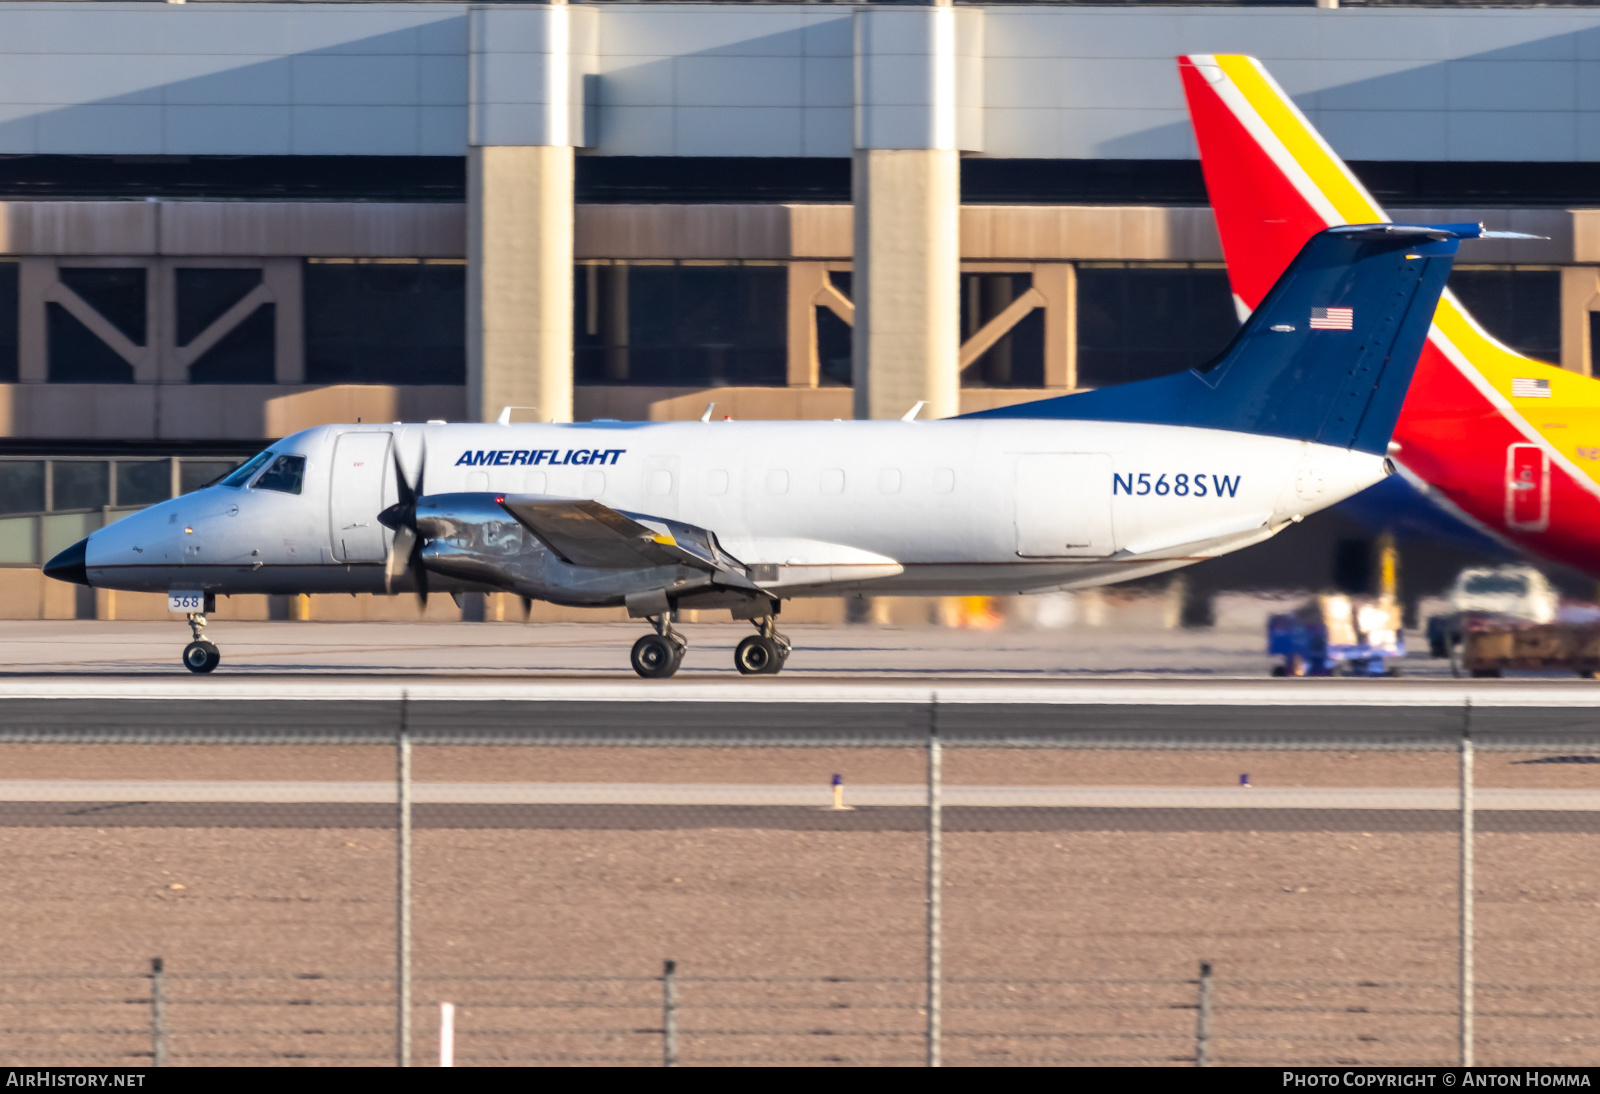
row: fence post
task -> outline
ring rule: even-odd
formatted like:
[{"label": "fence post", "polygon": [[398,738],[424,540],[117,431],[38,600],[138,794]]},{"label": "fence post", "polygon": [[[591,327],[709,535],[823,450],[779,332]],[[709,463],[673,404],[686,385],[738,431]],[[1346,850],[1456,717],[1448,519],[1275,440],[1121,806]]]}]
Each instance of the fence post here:
[{"label": "fence post", "polygon": [[1471,704],[1469,696],[1464,705],[1459,769],[1460,791],[1459,945],[1460,959],[1459,979],[1460,991],[1460,1067],[1474,1067],[1474,850],[1473,747],[1471,735]]},{"label": "fence post", "polygon": [[664,1067],[678,1067],[677,1011],[678,1007],[676,980],[676,961],[667,959],[664,963],[663,984],[663,1035]]},{"label": "fence post", "polygon": [[1200,961],[1198,997],[1198,1009],[1196,1039],[1196,1067],[1209,1067],[1209,1043],[1212,997],[1212,964],[1207,961]]},{"label": "fence post", "polygon": [[941,1051],[942,1035],[942,804],[941,800],[942,758],[937,719],[936,695],[930,705],[927,772],[928,829],[927,838],[927,1067],[942,1067]]},{"label": "fence post", "polygon": [[402,692],[397,742],[397,867],[396,914],[397,918],[396,949],[397,1011],[396,1062],[398,1067],[409,1067],[411,1060],[411,909],[410,903],[411,871],[411,746],[407,723],[407,693]]},{"label": "fence post", "polygon": [[164,987],[164,964],[163,957],[153,957],[151,964],[152,1044],[153,1067],[166,1067],[166,1045]]}]

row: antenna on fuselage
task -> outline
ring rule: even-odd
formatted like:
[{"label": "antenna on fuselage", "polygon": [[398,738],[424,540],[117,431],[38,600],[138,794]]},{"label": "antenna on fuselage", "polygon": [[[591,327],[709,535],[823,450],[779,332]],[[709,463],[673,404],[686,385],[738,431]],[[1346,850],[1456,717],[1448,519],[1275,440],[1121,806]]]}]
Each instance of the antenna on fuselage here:
[{"label": "antenna on fuselage", "polygon": [[702,422],[710,422],[713,410],[715,406],[715,402],[709,402],[699,420]]},{"label": "antenna on fuselage", "polygon": [[915,420],[917,416],[927,404],[926,401],[918,401],[906,414],[902,416],[902,421],[910,421]]},{"label": "antenna on fuselage", "polygon": [[495,422],[502,425],[511,424],[511,415],[512,411],[520,409],[522,410],[537,411],[538,407],[526,406],[505,406],[500,413]]}]

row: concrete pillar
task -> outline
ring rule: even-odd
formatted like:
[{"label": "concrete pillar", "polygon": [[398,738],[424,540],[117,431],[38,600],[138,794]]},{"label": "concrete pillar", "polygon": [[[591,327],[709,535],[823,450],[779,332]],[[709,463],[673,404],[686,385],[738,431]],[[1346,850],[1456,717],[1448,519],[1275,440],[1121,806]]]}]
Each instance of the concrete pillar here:
[{"label": "concrete pillar", "polygon": [[475,420],[492,421],[505,406],[536,407],[538,420],[572,420],[573,274],[573,151],[572,147],[480,146],[469,149],[468,180],[468,367],[469,413]]},{"label": "concrete pillar", "polygon": [[470,95],[468,187],[468,409],[475,420],[494,420],[506,406],[530,407],[540,420],[572,420],[574,148],[592,142],[583,104],[594,69],[596,14],[593,8],[570,8],[558,2],[512,7],[474,7],[469,11]]},{"label": "concrete pillar", "polygon": [[1033,285],[1045,299],[1044,327],[1045,355],[1044,383],[1047,388],[1077,388],[1076,339],[1076,267],[1070,263],[1041,263],[1034,268]]},{"label": "concrete pillar", "polygon": [[920,400],[927,403],[923,417],[944,417],[959,413],[959,149],[981,148],[982,11],[975,9],[952,10],[947,1],[934,5],[860,8],[854,13],[856,120],[853,172],[854,227],[854,405],[857,418],[899,418]]},{"label": "concrete pillar", "polygon": [[918,401],[926,401],[925,418],[947,417],[959,412],[959,181],[957,153],[952,149],[865,149],[854,152],[853,185],[855,217],[853,300],[857,310],[852,342],[855,365],[855,413],[858,418],[898,418]]}]

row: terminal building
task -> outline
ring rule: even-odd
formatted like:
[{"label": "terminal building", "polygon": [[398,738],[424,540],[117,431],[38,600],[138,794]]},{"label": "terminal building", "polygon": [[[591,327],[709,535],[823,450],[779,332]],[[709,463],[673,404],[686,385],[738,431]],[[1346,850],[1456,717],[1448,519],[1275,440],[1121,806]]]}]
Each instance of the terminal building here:
[{"label": "terminal building", "polygon": [[[1237,326],[1174,63],[1183,52],[1256,54],[1396,217],[1485,223],[1549,238],[1476,244],[1450,284],[1491,331],[1519,350],[1589,375],[1600,294],[1600,11],[1587,7],[794,3],[109,3],[45,0],[0,5],[0,615],[105,616],[150,610],[40,579],[38,563],[120,512],[193,488],[274,437],[328,421],[522,419],[834,418],[936,417],[1173,372],[1206,359]],[[1200,580],[1359,585],[1368,579],[1351,530],[1329,523],[1291,549],[1257,548]],[[318,616],[412,611],[407,605],[316,606]],[[239,613],[304,614],[297,604],[238,606]]]}]

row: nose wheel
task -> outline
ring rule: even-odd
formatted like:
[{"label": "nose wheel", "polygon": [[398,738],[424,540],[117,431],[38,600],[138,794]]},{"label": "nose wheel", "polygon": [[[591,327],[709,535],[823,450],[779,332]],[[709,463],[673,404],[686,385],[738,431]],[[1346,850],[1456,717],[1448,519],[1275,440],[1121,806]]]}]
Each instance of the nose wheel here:
[{"label": "nose wheel", "polygon": [[678,671],[687,647],[687,641],[671,627],[669,615],[649,617],[656,629],[656,633],[644,635],[636,641],[632,649],[630,658],[633,669],[639,676],[649,679],[662,679],[671,677]]},{"label": "nose wheel", "polygon": [[204,613],[189,613],[187,619],[192,631],[193,640],[185,648],[182,655],[182,663],[189,671],[199,674],[211,673],[219,664],[221,659],[219,647],[204,639],[203,634],[207,621]]},{"label": "nose wheel", "polygon": [[774,675],[781,671],[792,649],[790,641],[776,631],[774,619],[769,616],[755,621],[759,633],[746,638],[737,645],[734,656],[735,666],[742,675]]},{"label": "nose wheel", "polygon": [[202,674],[209,673],[215,669],[220,662],[220,652],[216,646],[208,641],[194,641],[187,645],[183,652],[183,664],[192,672]]}]

